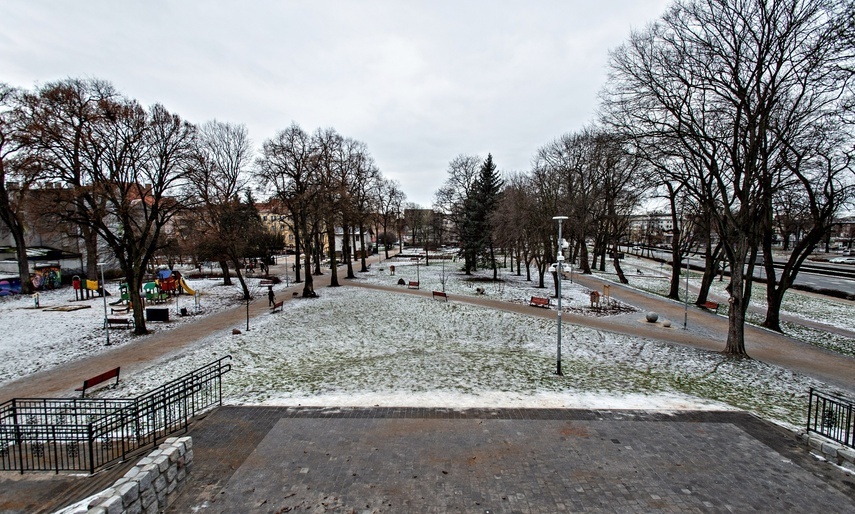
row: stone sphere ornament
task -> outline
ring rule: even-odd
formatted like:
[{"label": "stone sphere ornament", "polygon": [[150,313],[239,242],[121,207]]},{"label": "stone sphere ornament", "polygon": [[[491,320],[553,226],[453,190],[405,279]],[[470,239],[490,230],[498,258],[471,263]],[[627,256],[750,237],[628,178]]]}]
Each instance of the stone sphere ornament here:
[{"label": "stone sphere ornament", "polygon": [[647,312],[646,315],[646,320],[651,323],[655,323],[658,319],[658,314],[654,312]]}]

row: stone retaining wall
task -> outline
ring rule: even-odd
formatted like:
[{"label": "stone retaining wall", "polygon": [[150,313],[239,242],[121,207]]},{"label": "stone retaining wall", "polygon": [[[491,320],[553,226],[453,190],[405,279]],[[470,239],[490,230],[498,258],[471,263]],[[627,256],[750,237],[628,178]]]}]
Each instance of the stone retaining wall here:
[{"label": "stone retaining wall", "polygon": [[142,459],[120,479],[90,502],[88,506],[87,514],[125,514],[158,513],[169,505],[184,482],[193,463],[192,437],[168,438],[158,448]]},{"label": "stone retaining wall", "polygon": [[850,471],[855,472],[855,449],[849,448],[815,433],[801,432],[800,439],[812,449],[818,451],[827,460]]}]

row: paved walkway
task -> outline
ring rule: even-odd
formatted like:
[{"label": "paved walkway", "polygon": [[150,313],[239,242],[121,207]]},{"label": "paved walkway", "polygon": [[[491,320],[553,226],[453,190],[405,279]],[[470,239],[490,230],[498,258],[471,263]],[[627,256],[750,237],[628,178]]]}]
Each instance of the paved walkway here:
[{"label": "paved walkway", "polygon": [[186,488],[168,513],[282,513],[287,512],[404,513],[707,512],[855,512],[855,480],[810,457],[790,434],[749,414],[737,412],[684,412],[668,414],[646,412],[543,409],[490,409],[457,411],[444,409],[222,407],[192,428],[194,463]]}]

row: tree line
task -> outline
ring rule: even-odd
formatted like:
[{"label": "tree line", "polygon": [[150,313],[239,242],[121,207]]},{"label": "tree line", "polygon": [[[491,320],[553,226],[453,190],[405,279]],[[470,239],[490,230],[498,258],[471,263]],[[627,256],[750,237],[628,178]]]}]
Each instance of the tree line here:
[{"label": "tree line", "polygon": [[[853,52],[855,48],[855,4],[848,0],[676,0],[659,20],[631,34],[627,42],[611,52],[597,120],[585,129],[560,136],[536,151],[529,171],[509,174],[496,202],[483,187],[477,157],[461,155],[449,162],[447,183],[437,193],[433,210],[451,219],[463,245],[477,251],[483,262],[495,269],[492,247],[495,243],[516,257],[517,275],[535,268],[540,288],[544,286],[544,274],[557,255],[555,216],[565,214],[571,261],[585,274],[611,256],[620,281],[627,283],[619,262],[619,243],[628,242],[630,218],[646,200],[657,198],[667,203],[674,231],[671,246],[672,272],[668,297],[679,299],[679,272],[689,251],[704,254],[704,272],[697,303],[705,304],[714,277],[725,268],[729,271],[729,326],[725,354],[745,355],[745,317],[758,264],[765,270],[767,308],[763,326],[780,331],[780,307],[785,292],[792,286],[803,262],[830,233],[838,216],[853,200]],[[471,231],[473,220],[480,220],[486,203],[490,243]],[[771,252],[778,233],[783,235],[787,257],[776,263]],[[467,257],[466,269],[476,264]]]},{"label": "tree line", "polygon": [[35,229],[47,234],[61,227],[74,227],[66,236],[81,239],[86,253],[85,274],[97,277],[99,260],[114,257],[128,286],[137,333],[147,332],[140,292],[147,272],[156,256],[184,252],[199,260],[218,261],[227,284],[234,273],[246,300],[252,295],[241,271],[244,257],[269,254],[272,248],[282,248],[281,236],[266,232],[252,194],[253,184],[287,207],[287,222],[296,237],[297,253],[305,255],[303,263],[297,263],[297,281],[305,269],[303,296],[315,296],[310,270],[321,274],[321,249],[328,246],[334,285],[339,284],[336,273],[335,228],[344,228],[343,260],[348,264],[347,277],[353,276],[350,236],[363,238],[368,227],[381,226],[385,230],[400,219],[404,196],[398,183],[382,177],[364,143],[341,136],[332,129],[320,129],[309,135],[294,124],[264,142],[259,156],[253,147],[245,126],[213,120],[196,126],[158,104],[147,107],[117,91],[108,81],[74,78],[48,83],[29,91],[0,84],[0,217],[15,241],[23,293],[31,292],[26,247],[26,231]]}]

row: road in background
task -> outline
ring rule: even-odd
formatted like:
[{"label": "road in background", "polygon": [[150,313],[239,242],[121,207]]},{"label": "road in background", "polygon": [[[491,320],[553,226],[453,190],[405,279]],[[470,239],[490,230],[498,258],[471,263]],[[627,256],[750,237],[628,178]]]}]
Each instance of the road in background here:
[{"label": "road in background", "polygon": [[[840,291],[847,294],[855,295],[855,265],[849,264],[841,264],[817,261],[808,261],[803,265],[796,278],[795,285],[802,287],[810,287],[818,292],[822,290],[831,290]],[[664,262],[670,265],[671,253],[665,250],[656,248],[636,248],[622,247],[627,254],[642,258],[650,258],[658,262]],[[765,270],[761,267],[762,259],[754,269],[754,277],[760,280],[765,280]],[[692,255],[693,269],[702,263],[703,255]],[[831,258],[837,256],[834,254],[817,254],[825,258]],[[784,266],[776,264],[776,268]]]}]

